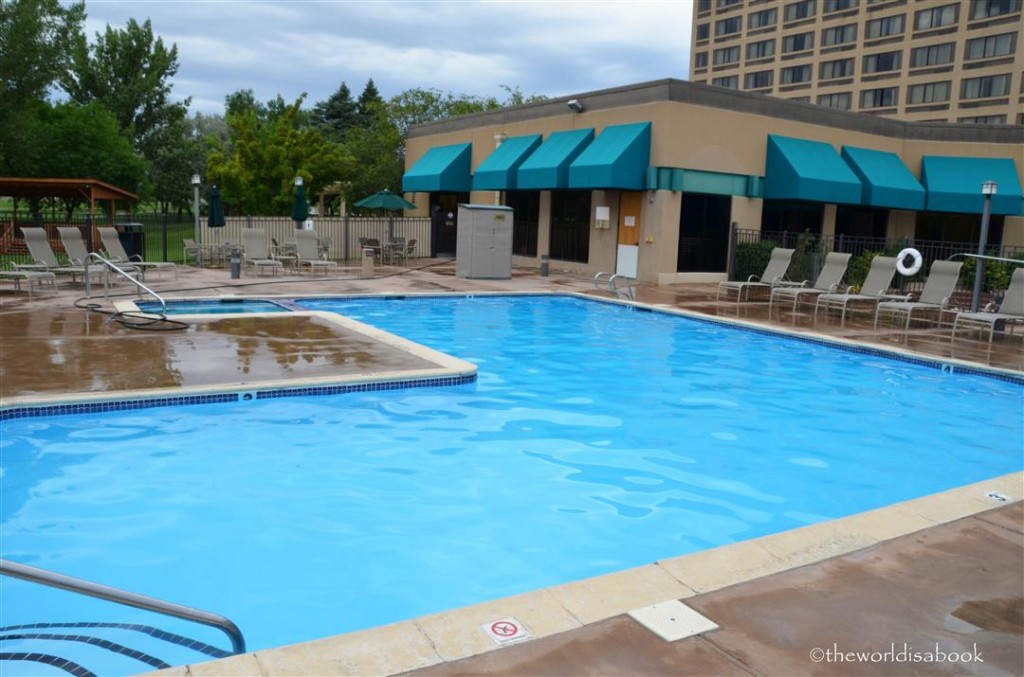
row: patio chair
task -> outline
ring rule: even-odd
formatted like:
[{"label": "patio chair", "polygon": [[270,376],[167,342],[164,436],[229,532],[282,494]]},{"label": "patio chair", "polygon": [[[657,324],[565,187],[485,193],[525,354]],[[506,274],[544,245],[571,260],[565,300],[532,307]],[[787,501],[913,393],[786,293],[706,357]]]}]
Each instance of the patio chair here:
[{"label": "patio chair", "polygon": [[851,254],[847,253],[829,252],[826,256],[824,264],[813,285],[796,287],[790,286],[778,286],[772,288],[769,303],[769,320],[772,316],[772,309],[776,301],[792,300],[792,307],[791,311],[795,313],[798,304],[806,297],[815,297],[822,294],[836,292],[839,288],[846,273]]},{"label": "patio chair", "polygon": [[897,257],[883,256],[879,255],[874,257],[871,261],[868,273],[858,293],[828,293],[818,295],[815,306],[815,320],[817,318],[819,310],[837,308],[841,310],[841,326],[845,325],[845,317],[848,307],[852,304],[868,305],[873,306],[883,300],[907,299],[906,297],[887,294],[896,271]]},{"label": "patio chair", "polygon": [[[81,231],[76,227],[58,227],[57,229],[61,240],[71,264],[84,267],[89,263],[90,273],[93,267],[105,275],[108,271],[106,266],[98,260],[89,261],[89,252],[82,237]],[[140,274],[140,269],[130,264],[114,264],[123,273],[130,278],[137,278]],[[108,281],[115,280],[121,276],[116,275],[112,278],[108,277]]]},{"label": "patio chair", "polygon": [[97,227],[108,259],[115,263],[128,263],[139,270],[144,278],[146,270],[164,271],[169,269],[173,271],[176,279],[178,275],[178,267],[174,262],[158,261],[144,261],[140,255],[129,256],[123,246],[116,228],[110,227]]},{"label": "patio chair", "polygon": [[275,276],[283,267],[283,263],[273,257],[268,249],[265,230],[253,228],[243,228],[242,233],[244,263],[246,268],[252,266],[258,276],[268,269]]},{"label": "patio chair", "polygon": [[271,237],[271,257],[282,262],[285,266],[290,265],[295,265],[297,259],[296,248],[294,242],[286,242],[283,244],[279,244],[275,237]]},{"label": "patio chair", "polygon": [[413,238],[406,243],[406,247],[404,255],[406,259],[413,257],[415,250],[417,239]]},{"label": "patio chair", "polygon": [[[29,264],[14,263],[15,271],[24,271],[47,272],[57,275],[69,275],[74,284],[80,275],[84,280],[87,271],[84,265],[76,265],[72,263],[62,263],[57,257],[49,243],[45,230],[39,227],[22,227],[21,230],[27,247],[33,259],[33,263]],[[99,279],[105,273],[99,265],[88,269],[89,275]]]},{"label": "patio chair", "polygon": [[337,268],[338,264],[334,261],[320,258],[317,235],[313,230],[296,230],[296,240],[297,262],[298,268],[307,267],[315,274],[317,270],[323,270],[326,276],[328,270]]},{"label": "patio chair", "polygon": [[881,301],[876,306],[874,325],[876,329],[881,314],[887,314],[891,317],[905,316],[904,331],[908,330],[915,312],[938,314],[940,320],[942,312],[948,308],[953,293],[958,282],[962,262],[936,260],[931,266],[927,280],[917,301]]},{"label": "patio chair", "polygon": [[991,307],[982,312],[959,312],[954,320],[953,335],[954,340],[959,327],[988,329],[988,341],[990,345],[995,331],[1001,331],[1009,326],[1012,334],[1012,327],[1017,324],[1024,324],[1024,267],[1018,267],[1013,273],[1009,286],[1005,292],[998,308]]},{"label": "patio chair", "polygon": [[735,289],[737,302],[749,299],[749,289],[756,288],[770,291],[773,287],[783,284],[795,285],[800,284],[786,281],[786,274],[794,253],[794,249],[774,248],[771,253],[770,260],[761,276],[751,275],[746,281],[724,281],[719,283],[716,302],[718,302],[724,289],[727,293]]}]

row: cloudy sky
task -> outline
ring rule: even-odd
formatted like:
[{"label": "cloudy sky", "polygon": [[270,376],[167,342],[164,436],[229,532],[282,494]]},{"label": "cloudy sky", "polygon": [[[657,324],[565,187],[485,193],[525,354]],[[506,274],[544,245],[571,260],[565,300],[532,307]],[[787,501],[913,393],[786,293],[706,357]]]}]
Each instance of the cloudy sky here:
[{"label": "cloudy sky", "polygon": [[222,113],[225,95],[241,89],[252,89],[257,100],[265,102],[280,95],[289,103],[307,91],[306,108],[331,96],[344,81],[356,98],[371,77],[385,99],[415,87],[457,94],[506,99],[502,86],[517,88],[525,95],[563,96],[670,77],[687,78],[692,0],[522,0],[518,1],[264,0],[86,0],[86,33],[91,41],[109,25],[122,30],[129,19],[151,20],[154,34],[178,48],[179,70],[172,82],[174,98],[192,97],[192,112]]}]

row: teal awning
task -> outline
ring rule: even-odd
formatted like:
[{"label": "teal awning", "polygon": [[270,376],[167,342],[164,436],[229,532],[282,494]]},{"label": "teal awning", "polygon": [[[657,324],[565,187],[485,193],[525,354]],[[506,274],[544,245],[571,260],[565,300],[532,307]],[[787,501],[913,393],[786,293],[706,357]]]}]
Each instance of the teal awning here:
[{"label": "teal awning", "polygon": [[504,140],[486,160],[478,166],[473,176],[473,190],[512,190],[517,188],[517,176],[519,167],[534,150],[541,145],[542,137],[539,133],[525,136],[513,137]]},{"label": "teal awning", "polygon": [[569,166],[568,187],[572,189],[618,189],[643,190],[646,185],[646,171],[649,164],[651,139],[651,122],[644,122],[611,126],[604,129],[592,144],[591,142]]},{"label": "teal awning", "polygon": [[552,133],[519,167],[517,181],[519,189],[536,189],[540,190],[563,189],[568,187],[568,174],[570,165],[591,142],[595,136],[593,128],[561,131]]},{"label": "teal awning", "polygon": [[982,214],[984,201],[981,189],[982,183],[990,180],[997,182],[997,192],[991,198],[990,213],[1005,215],[1022,215],[1022,192],[1020,179],[1013,158],[988,158],[941,156],[923,156],[922,161],[922,181],[927,191],[927,211]]},{"label": "teal awning", "polygon": [[403,192],[469,192],[471,188],[471,143],[464,143],[430,148],[403,176],[402,185]]},{"label": "teal awning", "polygon": [[860,204],[862,188],[861,182],[832,146],[827,143],[769,134],[766,157],[766,173],[764,183],[764,199],[796,199],[835,204]]},{"label": "teal awning", "polygon": [[848,146],[842,146],[841,156],[861,181],[863,186],[862,190],[861,203],[870,206],[909,210],[924,210],[926,191],[899,157],[894,153]]}]

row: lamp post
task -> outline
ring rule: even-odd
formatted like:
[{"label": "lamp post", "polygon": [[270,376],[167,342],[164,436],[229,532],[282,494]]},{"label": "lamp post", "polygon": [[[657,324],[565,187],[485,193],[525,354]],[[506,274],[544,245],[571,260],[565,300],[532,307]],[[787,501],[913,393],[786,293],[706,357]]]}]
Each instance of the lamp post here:
[{"label": "lamp post", "polygon": [[194,236],[197,247],[196,252],[196,263],[197,267],[201,265],[201,239],[200,224],[199,201],[199,191],[201,179],[199,174],[193,174],[191,180],[194,191],[194,201],[193,205],[194,211]]},{"label": "lamp post", "polygon": [[984,259],[987,243],[990,217],[991,197],[997,193],[997,185],[995,181],[988,180],[982,183],[981,190],[983,197],[983,209],[978,251],[979,258],[976,259],[976,268],[974,285],[971,304],[971,312],[978,312],[982,283],[984,275]]}]

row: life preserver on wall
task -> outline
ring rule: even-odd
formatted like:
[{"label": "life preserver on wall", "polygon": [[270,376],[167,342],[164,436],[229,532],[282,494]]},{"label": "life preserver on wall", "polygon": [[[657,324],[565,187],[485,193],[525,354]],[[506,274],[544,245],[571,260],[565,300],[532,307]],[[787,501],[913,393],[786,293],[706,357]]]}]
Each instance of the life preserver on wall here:
[{"label": "life preserver on wall", "polygon": [[[897,262],[896,267],[898,272],[905,276],[911,276],[915,274],[921,269],[923,262],[922,256],[919,251],[913,248],[904,248],[897,256]],[[910,266],[905,265],[905,261],[908,256],[912,258],[912,262]]]}]

